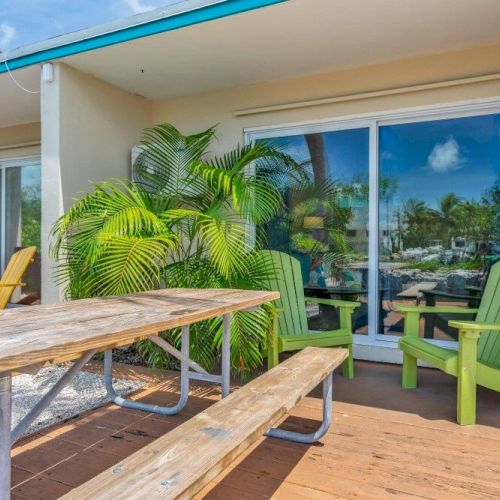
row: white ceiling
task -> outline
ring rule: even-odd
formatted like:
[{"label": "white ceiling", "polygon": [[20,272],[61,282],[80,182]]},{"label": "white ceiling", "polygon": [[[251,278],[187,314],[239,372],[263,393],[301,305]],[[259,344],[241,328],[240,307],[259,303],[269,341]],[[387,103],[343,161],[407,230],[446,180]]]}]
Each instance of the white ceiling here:
[{"label": "white ceiling", "polygon": [[[213,21],[65,58],[64,62],[128,91],[156,100],[305,74],[358,66],[411,56],[481,45],[500,41],[500,0],[292,0],[284,3]],[[7,73],[0,76],[0,126],[39,120],[39,95],[25,93],[14,85]],[[39,66],[14,71],[15,78],[31,91],[39,89]]]},{"label": "white ceiling", "polygon": [[[8,73],[4,73],[0,75],[0,127],[10,125],[39,121],[40,113],[40,98],[39,94],[32,94],[20,89],[12,80]],[[37,92],[40,88],[40,70],[39,66],[33,66],[14,71],[13,76],[17,82],[28,90]]]},{"label": "white ceiling", "polygon": [[292,76],[341,68],[358,66],[425,53],[439,52],[500,41],[500,0],[291,0],[291,1],[242,14],[69,57],[64,62],[120,87],[154,100]]}]

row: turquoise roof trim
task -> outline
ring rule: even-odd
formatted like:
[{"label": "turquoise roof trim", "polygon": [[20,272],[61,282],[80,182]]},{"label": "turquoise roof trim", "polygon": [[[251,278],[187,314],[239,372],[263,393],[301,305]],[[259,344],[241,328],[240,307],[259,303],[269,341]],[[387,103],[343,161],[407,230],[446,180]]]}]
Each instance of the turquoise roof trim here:
[{"label": "turquoise roof trim", "polygon": [[[173,15],[169,17],[158,19],[89,38],[76,41],[60,46],[50,48],[11,59],[7,61],[8,68],[12,70],[57,59],[84,52],[93,50],[128,41],[205,22],[264,7],[289,1],[290,0],[226,0],[226,1]],[[5,62],[0,62],[0,73],[8,72]]]}]

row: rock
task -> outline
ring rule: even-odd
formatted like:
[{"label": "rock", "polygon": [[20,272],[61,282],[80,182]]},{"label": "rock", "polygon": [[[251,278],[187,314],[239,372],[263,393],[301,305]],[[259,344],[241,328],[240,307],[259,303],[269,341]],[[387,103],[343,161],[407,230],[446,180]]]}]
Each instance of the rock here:
[{"label": "rock", "polygon": [[380,272],[381,288],[387,288],[392,298],[405,289],[420,282],[437,282],[436,289],[459,292],[463,292],[466,286],[480,286],[483,275],[480,271],[457,270],[451,271],[424,272],[417,269],[394,269],[390,270],[384,270]]},{"label": "rock", "polygon": [[146,364],[141,356],[137,350],[136,345],[130,345],[124,347],[118,348],[113,350],[113,361],[132,365],[140,365],[145,366]]}]

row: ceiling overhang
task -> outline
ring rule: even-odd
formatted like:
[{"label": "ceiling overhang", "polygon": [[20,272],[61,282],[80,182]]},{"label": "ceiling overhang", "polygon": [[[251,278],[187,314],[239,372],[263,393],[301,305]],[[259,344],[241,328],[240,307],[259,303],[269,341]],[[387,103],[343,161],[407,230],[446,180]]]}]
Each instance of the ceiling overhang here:
[{"label": "ceiling overhang", "polygon": [[[500,16],[500,0],[478,0],[473,6],[469,0],[369,0],[226,0],[188,0],[189,5],[206,5],[199,8],[163,18],[163,31],[121,41],[68,54],[46,52],[43,59],[40,51],[32,53],[42,61],[62,62],[124,90],[155,101],[263,82],[374,64],[387,61],[445,52],[500,42],[498,23]],[[39,95],[25,93],[15,86],[8,73],[0,74],[0,125],[39,120]],[[15,78],[26,87],[36,91],[39,87],[39,68],[37,64],[13,72]]]}]

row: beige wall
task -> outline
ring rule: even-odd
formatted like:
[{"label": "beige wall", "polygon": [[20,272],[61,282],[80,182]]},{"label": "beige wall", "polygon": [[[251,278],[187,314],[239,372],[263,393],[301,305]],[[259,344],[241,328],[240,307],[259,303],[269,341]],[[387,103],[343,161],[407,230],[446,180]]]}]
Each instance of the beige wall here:
[{"label": "beige wall", "polygon": [[68,209],[78,192],[91,189],[90,181],[121,177],[129,177],[130,169],[130,151],[133,145],[137,144],[143,128],[151,124],[151,106],[149,102],[90,76],[84,74],[65,65],[61,65],[60,76],[60,131],[61,135],[60,158],[64,208]]},{"label": "beige wall", "polygon": [[410,59],[353,69],[229,89],[153,103],[153,122],[170,121],[185,133],[196,132],[219,122],[219,150],[225,150],[242,141],[244,128],[331,118],[356,114],[490,97],[500,95],[500,78],[493,81],[365,99],[353,100],[347,102],[239,117],[233,115],[236,110],[288,103],[374,91],[398,88],[420,84],[500,73],[500,45],[496,45]]},{"label": "beige wall", "polygon": [[333,104],[257,114],[240,117],[234,116],[237,110],[366,92],[393,89],[414,85],[500,73],[500,45],[471,49],[322,74],[235,88],[152,103],[63,65],[56,65],[54,82],[42,82],[42,177],[43,207],[42,240],[45,246],[41,251],[44,262],[44,300],[48,302],[59,299],[59,290],[54,286],[48,256],[48,233],[55,219],[71,205],[73,199],[79,192],[90,188],[89,181],[113,177],[128,177],[130,168],[130,148],[139,141],[141,130],[152,123],[170,121],[185,133],[197,132],[219,122],[217,151],[225,151],[243,141],[243,132],[245,128],[323,119],[418,106],[500,96],[500,79],[479,83],[342,102]]},{"label": "beige wall", "polygon": [[40,153],[40,123],[31,123],[7,127],[0,127],[0,160],[18,157],[35,155]]},{"label": "beige wall", "polygon": [[135,96],[62,64],[57,64],[54,69],[54,82],[42,82],[41,93],[42,147],[42,297],[45,303],[60,299],[60,290],[53,284],[51,263],[48,254],[49,232],[55,220],[72,205],[74,199],[81,191],[92,189],[90,182],[111,178],[126,178],[130,174],[130,148],[138,142],[142,129],[151,124],[151,105],[145,99]]}]

